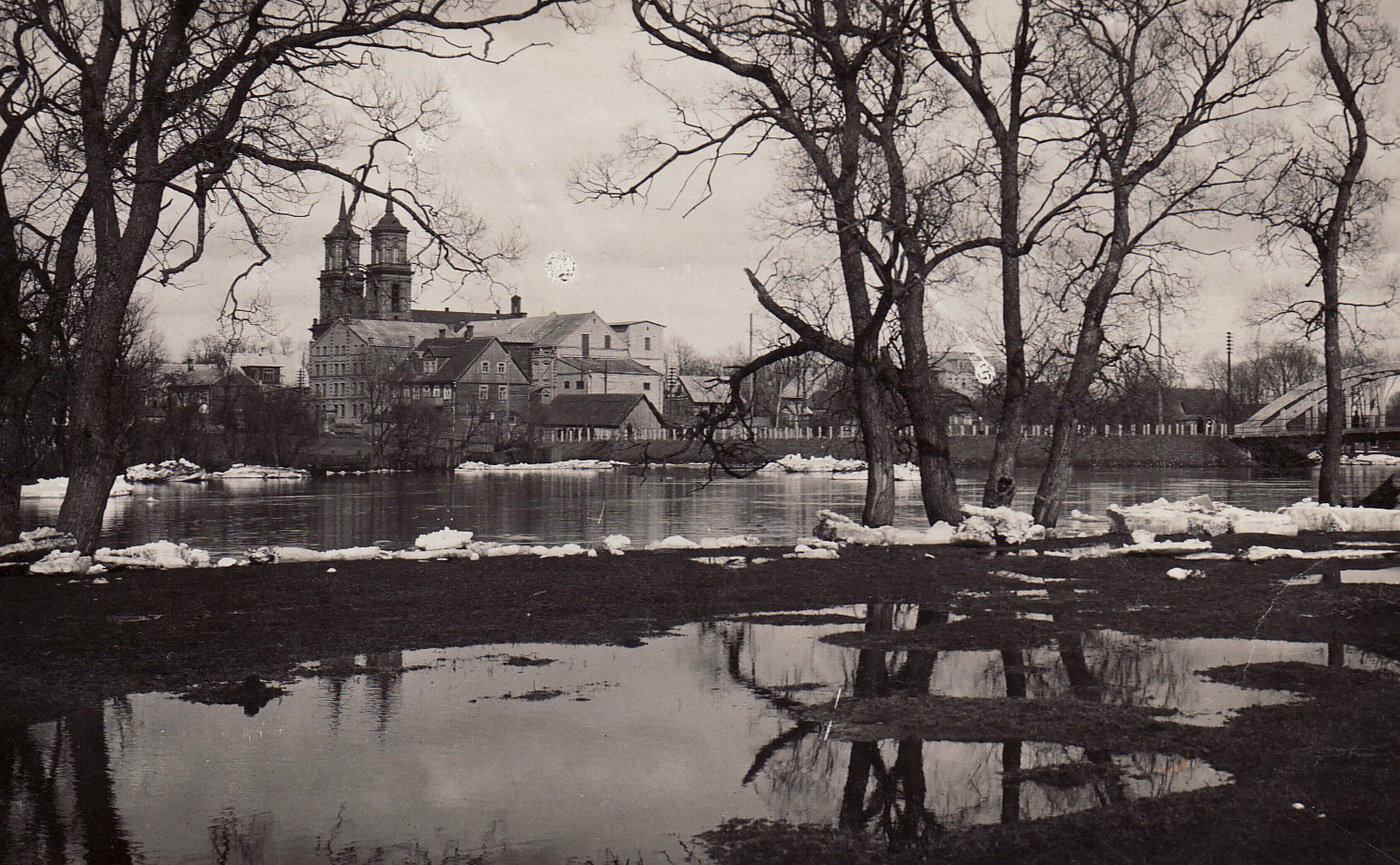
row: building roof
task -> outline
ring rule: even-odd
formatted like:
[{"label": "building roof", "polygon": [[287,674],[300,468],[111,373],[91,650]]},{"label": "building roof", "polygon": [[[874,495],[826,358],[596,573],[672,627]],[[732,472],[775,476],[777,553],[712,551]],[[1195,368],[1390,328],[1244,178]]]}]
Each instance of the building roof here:
[{"label": "building roof", "polygon": [[339,237],[346,237],[358,240],[359,236],[354,230],[346,207],[344,193],[342,192],[340,204],[339,216],[338,220],[329,233],[325,236],[326,238]]},{"label": "building roof", "polygon": [[170,386],[196,387],[213,385],[219,382],[223,374],[218,365],[210,363],[175,362],[158,364],[157,374]]},{"label": "building roof", "polygon": [[693,403],[700,405],[714,405],[728,402],[730,395],[728,379],[720,376],[690,375],[679,375],[678,378],[686,397]]},{"label": "building roof", "polygon": [[417,345],[423,340],[439,336],[440,325],[428,322],[367,319],[351,319],[346,322],[347,328],[361,338],[378,346],[396,346],[411,348]]},{"label": "building roof", "polygon": [[609,325],[615,329],[625,329],[632,326],[642,324],[651,324],[660,327],[665,327],[661,323],[650,320],[630,320],[632,321],[617,322]]},{"label": "building roof", "polygon": [[628,375],[637,375],[660,376],[657,372],[628,357],[562,357],[557,359],[559,364],[570,367],[587,374]]},{"label": "building roof", "polygon": [[497,312],[488,313],[465,311],[410,309],[410,315],[412,320],[416,322],[428,322],[451,327],[455,330],[462,324],[468,324],[481,321],[510,317],[506,314]]},{"label": "building roof", "polygon": [[546,426],[579,427],[621,427],[641,401],[660,421],[661,415],[644,394],[565,394],[554,397],[546,406],[540,424]]},{"label": "building roof", "polygon": [[407,360],[400,377],[404,383],[455,383],[497,340],[491,337],[480,337],[465,340],[459,339],[438,339],[424,340],[418,347],[418,351],[432,354],[436,357],[445,359],[434,372],[415,372],[412,366],[416,361],[411,358]]},{"label": "building roof", "polygon": [[394,214],[393,206],[393,201],[389,199],[386,203],[385,212],[373,227],[372,231],[378,232],[383,231],[393,231],[407,233],[407,229],[405,227]]},{"label": "building roof", "polygon": [[499,337],[503,342],[522,343],[544,346],[560,345],[580,327],[597,316],[592,312],[569,314],[550,313],[545,315],[514,318],[503,317],[474,324],[474,332],[478,335],[489,335]]}]

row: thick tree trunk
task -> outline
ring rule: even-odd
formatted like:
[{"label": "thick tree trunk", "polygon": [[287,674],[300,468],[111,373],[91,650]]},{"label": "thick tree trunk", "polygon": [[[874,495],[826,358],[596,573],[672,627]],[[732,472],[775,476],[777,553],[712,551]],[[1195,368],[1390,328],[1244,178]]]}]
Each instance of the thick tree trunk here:
[{"label": "thick tree trunk", "polygon": [[991,461],[983,490],[982,502],[985,507],[1010,506],[1015,492],[1015,471],[1028,384],[1025,360],[1025,340],[1021,306],[1020,191],[1019,126],[1014,126],[1005,132],[999,168],[999,218],[1002,247],[1000,258],[1001,266],[1002,324],[1006,367],[1004,375],[1002,400],[997,419],[997,428]]},{"label": "thick tree trunk", "polygon": [[867,468],[867,480],[862,518],[863,524],[874,527],[890,525],[894,522],[895,500],[893,469],[896,453],[896,439],[893,421],[893,399],[871,366],[857,366],[853,372],[856,400]]},{"label": "thick tree trunk", "polygon": [[86,308],[75,378],[70,398],[66,445],[69,458],[69,485],[59,515],[59,529],[75,536],[82,552],[91,553],[96,547],[101,533],[103,516],[122,454],[124,432],[116,428],[114,399],[116,371],[121,350],[121,328],[135,279],[122,279],[122,268],[115,265],[107,275],[99,275]]}]

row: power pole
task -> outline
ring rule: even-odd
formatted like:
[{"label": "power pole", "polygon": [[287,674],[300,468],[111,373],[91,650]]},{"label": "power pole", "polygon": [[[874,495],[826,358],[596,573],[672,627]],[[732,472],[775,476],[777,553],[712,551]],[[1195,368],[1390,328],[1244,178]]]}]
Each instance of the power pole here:
[{"label": "power pole", "polygon": [[1234,430],[1233,386],[1232,375],[1232,365],[1233,337],[1232,332],[1226,332],[1227,363],[1227,383],[1226,419],[1228,432],[1233,436]]}]

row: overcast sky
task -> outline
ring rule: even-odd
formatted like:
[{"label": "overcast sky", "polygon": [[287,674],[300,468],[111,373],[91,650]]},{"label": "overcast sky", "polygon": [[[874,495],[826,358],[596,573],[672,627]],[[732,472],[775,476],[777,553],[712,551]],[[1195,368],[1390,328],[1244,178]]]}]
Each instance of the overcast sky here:
[{"label": "overcast sky", "polygon": [[[671,85],[700,89],[704,72],[691,62],[668,60],[638,33],[626,4],[610,8],[592,7],[590,27],[575,33],[550,18],[525,23],[506,36],[503,44],[547,40],[550,46],[533,48],[500,65],[447,61],[430,63],[423,74],[437,77],[452,93],[458,121],[448,141],[422,148],[415,157],[439,171],[444,181],[499,234],[517,233],[527,247],[519,262],[499,268],[499,279],[520,294],[527,313],[596,311],[608,321],[652,319],[709,354],[747,345],[751,313],[761,329],[764,320],[741,271],[758,263],[771,245],[760,239],[754,211],[771,191],[771,168],[765,160],[729,165],[720,175],[713,197],[688,215],[661,193],[645,204],[581,202],[568,181],[582,165],[619,149],[624,135],[638,125],[665,132],[667,102],[628,70],[635,57]],[[1193,264],[1201,287],[1194,308],[1167,320],[1168,342],[1189,358],[1223,350],[1225,330],[1244,333],[1245,300],[1261,286],[1300,278],[1286,269],[1260,264],[1241,231],[1238,250]],[[301,339],[317,313],[321,239],[335,221],[340,191],[332,187],[309,204],[309,216],[291,223],[272,263],[253,279],[274,302],[283,332]],[[246,263],[242,252],[223,247],[209,255],[181,290],[163,289],[152,299],[158,326],[171,353],[181,353],[190,338],[213,331],[228,278]],[[414,306],[486,311],[509,306],[509,293],[477,281],[453,290],[446,278],[421,287]],[[546,275],[545,260],[553,251],[566,251],[576,262],[576,277],[561,286]],[[1308,5],[1298,4],[1291,17],[1267,31],[1276,43],[1299,40]],[[363,232],[383,209],[372,202],[356,219]],[[1391,268],[1393,256],[1384,240],[1372,273]],[[1395,237],[1400,221],[1392,207],[1383,237]],[[943,305],[940,315],[964,315],[955,305]],[[375,180],[402,182],[389,168]],[[1385,3],[1400,18],[1400,3]]]}]

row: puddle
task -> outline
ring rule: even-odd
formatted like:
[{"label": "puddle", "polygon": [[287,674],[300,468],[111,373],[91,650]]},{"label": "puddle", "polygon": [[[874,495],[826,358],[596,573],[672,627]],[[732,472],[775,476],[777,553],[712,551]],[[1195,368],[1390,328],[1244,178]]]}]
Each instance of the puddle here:
[{"label": "puddle", "polygon": [[1249,690],[1207,681],[1195,671],[1219,665],[1280,660],[1377,668],[1395,665],[1343,646],[1239,640],[1150,640],[1107,630],[1063,634],[1049,647],[987,651],[894,652],[843,648],[820,638],[853,630],[924,630],[955,620],[947,611],[878,603],[690,624],[640,647],[511,644],[323,658],[252,718],[237,706],[192,705],[161,694],[134,695],[0,739],[2,786],[18,795],[4,806],[8,833],[0,836],[0,852],[49,850],[53,861],[81,861],[94,832],[124,860],[191,863],[443,861],[454,855],[505,865],[551,865],[571,861],[684,861],[692,837],[734,817],[812,822],[872,833],[906,831],[878,818],[883,813],[918,815],[916,830],[1046,818],[1120,801],[1226,783],[1229,778],[1206,764],[1169,754],[1100,752],[1044,741],[948,742],[917,739],[851,742],[824,737],[818,723],[800,720],[798,710],[843,696],[900,691],[955,696],[1075,699],[1174,708],[1190,723],[1219,723],[1239,707],[1293,699],[1287,692]]}]

